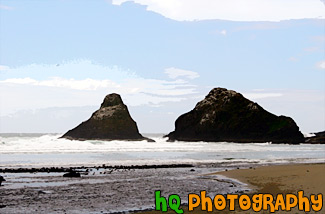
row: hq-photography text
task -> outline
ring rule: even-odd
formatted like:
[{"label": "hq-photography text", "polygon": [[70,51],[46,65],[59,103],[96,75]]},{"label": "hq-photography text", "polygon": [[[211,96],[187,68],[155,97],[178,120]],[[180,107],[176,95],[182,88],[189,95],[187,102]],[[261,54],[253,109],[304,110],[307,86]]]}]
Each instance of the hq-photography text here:
[{"label": "hq-photography text", "polygon": [[[213,199],[206,195],[206,191],[201,191],[200,195],[196,194],[188,194],[188,211],[190,212],[196,209],[211,212],[217,210],[221,211],[227,209],[231,211],[237,209],[245,211],[251,209],[256,212],[261,211],[268,211],[272,213],[280,210],[285,211],[290,211],[292,209],[297,207],[299,211],[307,212],[312,211],[316,212],[321,210],[323,206],[323,194],[312,194],[308,197],[304,196],[304,192],[300,191],[296,194],[279,194],[275,196],[268,194],[241,195],[233,194],[222,195],[218,193]],[[155,199],[156,211],[168,212],[168,207],[176,213],[181,214],[184,212],[181,206],[181,198],[176,194],[169,195],[168,199],[162,196],[159,190],[155,192]]]}]

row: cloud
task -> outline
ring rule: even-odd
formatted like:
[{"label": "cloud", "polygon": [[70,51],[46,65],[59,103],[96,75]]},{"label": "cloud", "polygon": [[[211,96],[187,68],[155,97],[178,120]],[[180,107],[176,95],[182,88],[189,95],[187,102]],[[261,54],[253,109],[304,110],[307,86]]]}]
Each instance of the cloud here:
[{"label": "cloud", "polygon": [[108,79],[116,81],[120,81],[121,79],[132,78],[136,76],[135,73],[117,66],[104,66],[87,59],[79,59],[70,61],[57,63],[53,64],[32,64],[15,67],[12,68],[4,65],[4,72],[1,73],[0,80],[12,78],[25,78],[29,77],[38,80],[42,80],[49,79],[49,77],[61,77],[67,79],[75,78],[82,79],[92,78],[93,79]]},{"label": "cloud", "polygon": [[[137,106],[141,105],[156,106],[166,102],[179,102],[190,98],[197,93],[197,86],[190,83],[189,81],[199,76],[197,73],[173,68],[166,70],[175,72],[167,73],[173,80],[154,79],[141,77],[130,71],[121,69],[115,66],[112,68],[96,64],[89,61],[80,60],[60,64],[45,65],[36,64],[7,69],[1,73],[0,80],[0,90],[7,93],[0,93],[0,100],[2,101],[0,107],[0,114],[5,115],[19,110],[28,109],[55,107],[82,106],[100,104],[104,96],[110,93],[119,93],[127,104],[131,106]],[[72,73],[80,79],[71,78]]]},{"label": "cloud", "polygon": [[12,10],[13,8],[9,6],[4,5],[0,5],[0,9],[5,10]]},{"label": "cloud", "polygon": [[295,57],[291,57],[287,60],[294,62],[297,62],[298,60],[299,59]]},{"label": "cloud", "polygon": [[310,39],[312,39],[312,41],[319,43],[324,43],[325,41],[325,36],[314,36]]},{"label": "cloud", "polygon": [[225,30],[223,30],[219,33],[225,36],[227,35],[227,31]]},{"label": "cloud", "polygon": [[325,60],[318,62],[316,66],[317,66],[317,68],[324,70],[325,68]]},{"label": "cloud", "polygon": [[35,86],[41,86],[59,88],[76,90],[87,91],[93,91],[100,90],[104,89],[108,91],[114,91],[125,94],[145,93],[154,96],[179,96],[186,95],[194,93],[195,86],[181,80],[172,81],[168,81],[151,79],[137,78],[127,79],[119,83],[109,80],[83,79],[85,80],[66,79],[58,77],[54,77],[47,80],[43,80],[39,81],[28,77],[29,78],[16,78],[8,79],[0,81],[0,83],[5,84],[15,84]]},{"label": "cloud", "polygon": [[0,65],[0,71],[4,71],[9,69],[9,67],[4,65]]},{"label": "cloud", "polygon": [[304,48],[304,51],[307,52],[314,52],[319,51],[319,47],[307,47],[309,48]]},{"label": "cloud", "polygon": [[54,77],[48,80],[39,81],[34,79],[28,78],[16,78],[8,79],[1,81],[0,82],[1,83],[23,84],[31,85],[36,86],[41,86],[56,87],[72,89],[79,90],[96,90],[100,88],[117,88],[122,87],[117,84],[109,80],[99,80],[89,79],[80,80],[70,79],[66,79],[58,77]]},{"label": "cloud", "polygon": [[276,97],[280,97],[284,95],[281,93],[245,93],[243,94],[246,98],[254,100],[258,99],[262,99]]},{"label": "cloud", "polygon": [[324,13],[324,1],[316,0],[285,0],[287,1],[279,0],[203,0],[199,1],[195,0],[163,0],[165,1],[157,0],[112,0],[112,4],[116,5],[120,5],[126,2],[132,2],[147,6],[147,10],[158,13],[168,18],[179,21],[209,20],[216,19],[236,21],[278,21],[294,19],[321,18],[325,18]]},{"label": "cloud", "polygon": [[184,77],[190,79],[194,79],[199,77],[199,74],[195,72],[172,67],[170,68],[165,69],[165,72],[170,78],[175,79],[179,78],[180,77]]}]

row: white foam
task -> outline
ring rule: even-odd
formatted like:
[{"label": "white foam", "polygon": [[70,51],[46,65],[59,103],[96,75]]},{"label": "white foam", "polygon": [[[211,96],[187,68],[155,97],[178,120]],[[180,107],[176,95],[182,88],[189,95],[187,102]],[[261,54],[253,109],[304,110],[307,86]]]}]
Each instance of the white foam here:
[{"label": "white foam", "polygon": [[56,135],[26,136],[2,136],[0,140],[0,166],[10,166],[55,165],[96,164],[106,163],[123,165],[146,164],[187,163],[199,163],[212,162],[219,163],[224,162],[228,163],[245,162],[289,162],[292,160],[307,162],[311,160],[318,162],[325,159],[325,145],[302,144],[298,145],[259,143],[245,143],[245,144],[221,142],[167,142],[167,139],[162,137],[152,137],[157,142],[137,141],[101,141],[97,140],[77,141],[58,138],[62,135],[58,134]]}]

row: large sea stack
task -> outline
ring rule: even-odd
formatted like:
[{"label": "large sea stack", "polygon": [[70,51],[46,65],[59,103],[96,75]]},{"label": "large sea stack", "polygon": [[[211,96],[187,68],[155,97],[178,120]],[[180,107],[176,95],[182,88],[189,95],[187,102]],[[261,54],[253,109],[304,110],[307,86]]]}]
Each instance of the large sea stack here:
[{"label": "large sea stack", "polygon": [[213,88],[203,100],[198,103],[193,110],[180,116],[175,123],[175,130],[167,135],[170,141],[178,140],[185,141],[198,141],[219,142],[223,141],[230,142],[248,143],[253,142],[262,142],[283,143],[296,144],[304,142],[304,137],[300,131],[294,120],[289,117],[283,116],[277,116],[265,110],[257,104],[247,99],[241,94],[234,91],[223,88]]},{"label": "large sea stack", "polygon": [[127,106],[123,102],[120,95],[114,93],[106,96],[99,110],[95,111],[90,118],[73,129],[64,134],[62,137],[63,138],[78,140],[142,140],[150,140],[150,139],[143,137],[139,132],[135,121],[131,117],[128,110]]}]

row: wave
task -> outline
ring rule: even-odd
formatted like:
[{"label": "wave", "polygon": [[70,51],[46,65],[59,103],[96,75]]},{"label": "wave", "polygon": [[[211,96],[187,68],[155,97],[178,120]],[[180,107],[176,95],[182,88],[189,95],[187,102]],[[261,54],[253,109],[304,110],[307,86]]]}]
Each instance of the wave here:
[{"label": "wave", "polygon": [[60,134],[47,134],[36,137],[32,136],[18,137],[19,136],[7,137],[0,137],[0,153],[36,153],[67,152],[74,153],[87,152],[169,152],[239,152],[243,153],[251,151],[253,152],[264,151],[312,151],[319,150],[319,146],[302,144],[297,146],[283,144],[257,143],[248,143],[244,144],[223,142],[184,142],[180,141],[172,142],[167,142],[167,139],[161,136],[152,138],[157,142],[137,141],[108,141],[92,140],[82,141],[62,139]]},{"label": "wave", "polygon": [[106,163],[122,165],[142,164],[199,163],[236,163],[243,162],[250,163],[254,162],[265,163],[272,162],[276,163],[289,162],[324,162],[325,158],[325,145],[315,145],[307,144],[293,145],[281,144],[259,143],[248,143],[244,144],[221,142],[184,142],[180,141],[172,142],[168,142],[162,135],[151,137],[157,142],[137,141],[107,141],[93,140],[81,141],[61,139],[61,134],[42,134],[35,136],[28,135],[22,136],[0,136],[0,166],[29,165],[48,165],[91,164],[102,164]]}]

